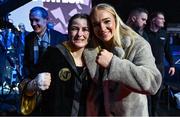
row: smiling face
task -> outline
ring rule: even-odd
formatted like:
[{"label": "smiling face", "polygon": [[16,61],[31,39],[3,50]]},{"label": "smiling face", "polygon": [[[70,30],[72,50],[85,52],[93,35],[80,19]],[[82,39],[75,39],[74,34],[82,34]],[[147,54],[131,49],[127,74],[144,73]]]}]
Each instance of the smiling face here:
[{"label": "smiling face", "polygon": [[69,28],[69,36],[71,44],[74,49],[80,49],[85,47],[88,43],[88,41],[90,33],[89,26],[87,20],[88,19],[81,18],[77,18],[73,20],[71,26]]},{"label": "smiling face", "polygon": [[94,33],[97,37],[98,38],[104,42],[108,42],[112,41],[111,39],[113,38],[115,31],[115,29],[116,25],[114,16],[109,12],[108,11],[99,9],[100,10],[96,10],[91,18],[93,26]]},{"label": "smiling face", "polygon": [[35,10],[37,11],[32,12],[30,15],[30,22],[33,29],[38,35],[42,35],[45,31],[47,26],[46,27],[47,23],[47,19],[42,17],[42,15],[41,11]]}]

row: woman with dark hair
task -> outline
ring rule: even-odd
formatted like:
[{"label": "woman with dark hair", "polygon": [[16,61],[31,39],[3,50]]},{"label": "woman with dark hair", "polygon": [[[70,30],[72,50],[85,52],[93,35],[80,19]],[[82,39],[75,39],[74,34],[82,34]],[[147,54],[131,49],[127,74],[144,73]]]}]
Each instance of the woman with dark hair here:
[{"label": "woman with dark hair", "polygon": [[90,20],[88,15],[84,14],[76,14],[70,18],[68,29],[68,35],[69,39],[61,44],[60,44],[55,47],[48,47],[42,58],[39,63],[39,73],[36,78],[27,84],[26,93],[28,95],[36,92],[40,90],[42,94],[41,103],[41,115],[46,115],[81,116],[86,116],[86,103],[87,95],[91,81],[89,74],[89,72],[86,67],[83,54],[85,48],[90,38],[91,31],[90,27],[91,25]]}]

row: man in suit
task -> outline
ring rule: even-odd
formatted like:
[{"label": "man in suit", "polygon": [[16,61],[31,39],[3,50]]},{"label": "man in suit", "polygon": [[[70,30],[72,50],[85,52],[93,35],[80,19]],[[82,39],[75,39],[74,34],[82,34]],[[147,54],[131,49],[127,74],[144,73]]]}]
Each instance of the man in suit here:
[{"label": "man in suit", "polygon": [[[26,37],[25,40],[25,44],[24,63],[25,70],[24,75],[25,73],[24,78],[21,82],[19,86],[20,90],[21,91],[25,88],[27,83],[31,80],[35,78],[35,75],[37,71],[37,67],[38,62],[46,50],[48,46],[54,46],[64,41],[65,40],[67,40],[67,36],[57,31],[50,29],[47,28],[48,18],[48,13],[44,8],[40,7],[35,7],[30,10],[29,17],[31,25],[34,31],[30,32]],[[32,114],[38,115],[38,111],[40,110],[35,109],[35,110]]]},{"label": "man in suit", "polygon": [[48,46],[53,46],[57,44],[62,42],[67,39],[66,35],[60,33],[60,32],[50,29],[47,28],[48,18],[48,14],[46,10],[44,8],[40,7],[35,7],[30,10],[30,12],[29,17],[31,25],[34,31],[30,33],[30,34],[26,36],[25,45],[24,66],[25,64],[26,69],[26,73],[28,76],[33,78],[34,77],[33,74],[35,73],[36,69],[36,65],[39,59],[42,55]]}]

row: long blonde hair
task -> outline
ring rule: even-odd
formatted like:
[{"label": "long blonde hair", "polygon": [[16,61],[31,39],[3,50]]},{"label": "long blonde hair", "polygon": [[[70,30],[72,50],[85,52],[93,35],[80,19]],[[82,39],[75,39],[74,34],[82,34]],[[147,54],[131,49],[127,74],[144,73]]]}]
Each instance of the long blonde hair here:
[{"label": "long blonde hair", "polygon": [[97,5],[92,8],[90,15],[90,16],[92,19],[94,15],[97,10],[104,10],[110,13],[114,16],[116,24],[116,29],[115,33],[113,37],[113,45],[115,46],[122,47],[125,45],[122,45],[121,40],[124,38],[129,37],[132,41],[133,43],[135,39],[138,35],[138,34],[125,24],[119,16],[116,11],[111,5],[105,3],[101,3]]}]

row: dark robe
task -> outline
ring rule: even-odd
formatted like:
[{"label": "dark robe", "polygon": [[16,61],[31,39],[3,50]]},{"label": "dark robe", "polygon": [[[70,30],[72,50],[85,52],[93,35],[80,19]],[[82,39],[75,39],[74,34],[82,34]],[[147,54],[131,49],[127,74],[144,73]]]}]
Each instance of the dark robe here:
[{"label": "dark robe", "polygon": [[[76,66],[72,57],[68,50],[63,46],[61,44],[61,51],[57,50],[59,49],[55,47],[49,47],[44,55],[40,61],[39,66],[39,73],[42,72],[50,72],[52,77],[51,82],[49,89],[42,92],[42,98],[41,107],[42,115],[59,115],[68,116],[72,115],[75,116],[82,115],[80,116],[85,116],[86,112],[86,100],[87,94],[89,91],[89,86],[91,81],[90,78],[89,74],[86,68]],[[78,110],[73,109],[73,101],[77,101],[79,104],[79,109],[77,106]]]}]

